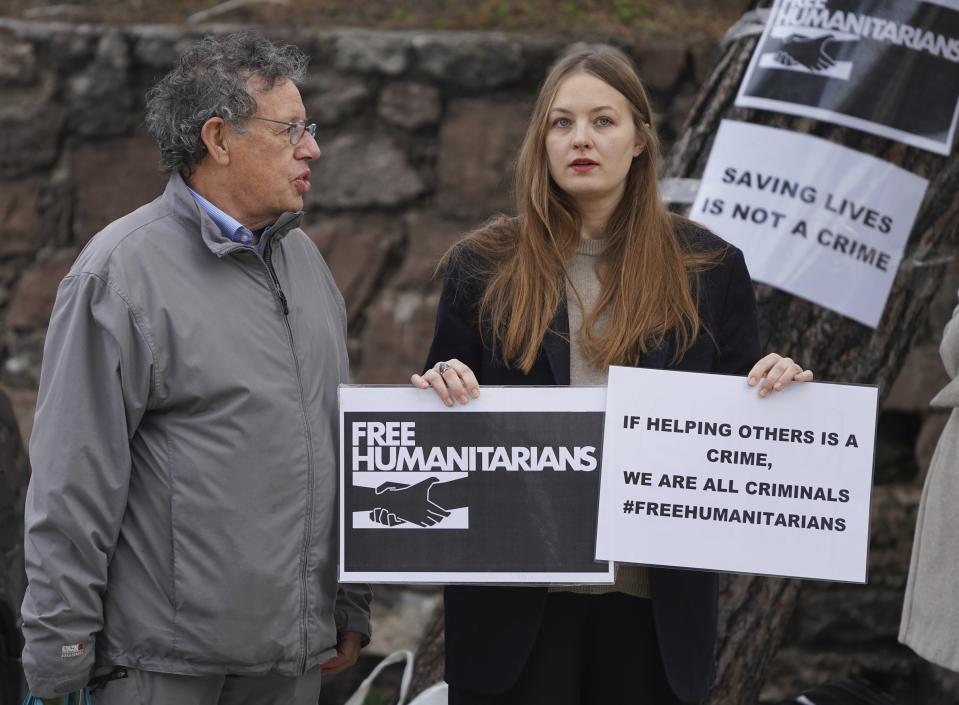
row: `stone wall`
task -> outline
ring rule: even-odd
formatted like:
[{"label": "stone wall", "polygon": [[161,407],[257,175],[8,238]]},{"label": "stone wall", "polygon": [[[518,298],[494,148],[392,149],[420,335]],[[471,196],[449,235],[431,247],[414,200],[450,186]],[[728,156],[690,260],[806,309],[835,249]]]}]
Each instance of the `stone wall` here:
[{"label": "stone wall", "polygon": [[[345,30],[312,35],[270,32],[273,37],[297,44],[312,56],[310,79],[301,87],[308,113],[320,126],[317,136],[322,152],[307,203],[306,229],[327,258],[349,309],[351,358],[356,382],[402,383],[422,364],[430,336],[437,292],[432,272],[440,255],[464,233],[496,211],[510,209],[507,182],[537,84],[566,41],[533,40],[509,35],[441,32],[410,33]],[[198,37],[175,27],[149,26],[120,29],[90,25],[36,24],[0,19],[0,297],[0,382],[10,393],[28,432],[45,328],[57,284],[82,245],[107,223],[158,195],[165,181],[157,171],[157,151],[142,125],[143,93],[173,63],[178,51]],[[659,109],[656,120],[667,142],[675,136],[710,60],[711,45],[652,39],[626,47],[636,59]]]},{"label": "stone wall", "polygon": [[[323,151],[307,206],[306,229],[327,259],[347,303],[354,380],[369,383],[403,383],[422,363],[431,333],[438,288],[432,274],[438,257],[461,235],[498,210],[509,210],[509,171],[538,81],[567,42],[496,34],[343,30],[317,34],[271,33],[275,38],[294,42],[313,56],[311,76],[302,90],[308,111],[321,127],[317,137]],[[57,285],[81,247],[105,224],[158,195],[165,182],[156,169],[157,151],[142,127],[143,93],[196,36],[176,27],[154,26],[123,28],[24,23],[0,19],[0,323],[0,384],[12,399],[25,437],[29,437],[44,334]],[[928,401],[944,381],[936,350],[941,330],[951,311],[959,278],[952,274],[881,416],[868,586],[807,583],[786,644],[774,664],[763,700],[770,703],[828,679],[858,673],[873,677],[908,703],[959,703],[959,687],[950,675],[923,663],[895,640],[921,482],[945,415],[928,410]],[[713,45],[658,38],[624,47],[635,57],[658,110],[655,120],[667,145],[675,136],[716,51]],[[372,647],[381,651],[414,643],[436,600],[436,591],[392,589],[377,604],[380,632]]]}]

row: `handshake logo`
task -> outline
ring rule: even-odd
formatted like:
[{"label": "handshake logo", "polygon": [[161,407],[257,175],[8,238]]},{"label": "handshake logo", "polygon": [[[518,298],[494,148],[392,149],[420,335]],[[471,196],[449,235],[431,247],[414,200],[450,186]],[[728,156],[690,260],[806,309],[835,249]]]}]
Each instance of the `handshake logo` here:
[{"label": "handshake logo", "polygon": [[450,512],[430,499],[430,490],[439,480],[433,476],[410,486],[392,481],[386,482],[375,488],[375,495],[382,505],[375,508],[369,514],[371,521],[390,527],[407,522],[423,528],[432,527],[450,516]]},{"label": "handshake logo", "polygon": [[796,34],[791,34],[786,39],[782,46],[774,55],[775,60],[783,65],[792,67],[800,65],[813,72],[821,72],[836,65],[836,61],[826,50],[827,45],[835,39],[831,34],[818,37],[806,37]]},{"label": "handshake logo", "polygon": [[842,80],[849,80],[853,66],[852,61],[843,61],[839,59],[839,50],[843,43],[858,41],[858,37],[846,35],[839,36],[829,33],[810,36],[793,31],[780,38],[781,42],[775,50],[763,53],[760,57],[759,64],[760,68],[788,70]]},{"label": "handshake logo", "polygon": [[455,477],[450,479],[441,479],[434,474],[418,481],[413,481],[418,473],[377,473],[382,481],[383,476],[397,476],[407,481],[388,480],[375,485],[353,489],[363,492],[365,498],[360,506],[354,505],[353,528],[400,528],[453,529],[469,527],[466,497],[466,483],[468,478],[459,473],[443,473]]}]

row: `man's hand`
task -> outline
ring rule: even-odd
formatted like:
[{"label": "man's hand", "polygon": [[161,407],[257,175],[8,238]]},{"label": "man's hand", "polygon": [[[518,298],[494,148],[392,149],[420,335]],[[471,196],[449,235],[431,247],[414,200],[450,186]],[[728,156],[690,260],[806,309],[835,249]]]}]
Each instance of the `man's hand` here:
[{"label": "man's hand", "polygon": [[349,631],[343,631],[338,634],[337,655],[321,664],[321,675],[333,675],[352,667],[357,661],[361,647],[362,636],[359,632]]},{"label": "man's hand", "polygon": [[393,526],[404,521],[423,527],[432,526],[450,515],[448,511],[430,499],[430,488],[439,480],[435,477],[430,477],[412,486],[390,481],[382,484],[375,489],[377,507],[369,513],[372,520],[389,526]]}]

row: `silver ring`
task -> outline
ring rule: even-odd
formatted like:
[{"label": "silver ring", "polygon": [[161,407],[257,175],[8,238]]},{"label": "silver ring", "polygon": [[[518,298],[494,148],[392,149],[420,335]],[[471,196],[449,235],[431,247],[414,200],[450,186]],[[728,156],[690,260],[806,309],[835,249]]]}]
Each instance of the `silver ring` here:
[{"label": "silver ring", "polygon": [[447,361],[442,361],[436,364],[436,370],[441,376],[451,367]]}]

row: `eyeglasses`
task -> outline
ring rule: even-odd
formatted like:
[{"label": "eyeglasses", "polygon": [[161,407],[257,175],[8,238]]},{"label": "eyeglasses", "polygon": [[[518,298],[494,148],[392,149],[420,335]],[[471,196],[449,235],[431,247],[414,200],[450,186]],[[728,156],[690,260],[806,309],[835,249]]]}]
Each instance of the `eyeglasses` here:
[{"label": "eyeglasses", "polygon": [[257,116],[252,116],[251,119],[286,125],[290,140],[290,145],[296,145],[307,131],[314,138],[318,126],[314,123],[306,124],[305,121],[293,122],[289,122]]}]

